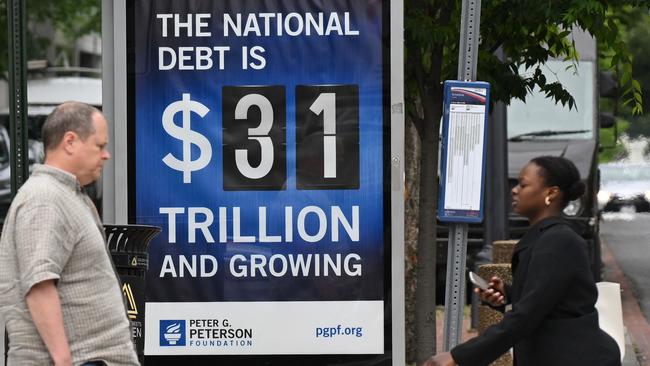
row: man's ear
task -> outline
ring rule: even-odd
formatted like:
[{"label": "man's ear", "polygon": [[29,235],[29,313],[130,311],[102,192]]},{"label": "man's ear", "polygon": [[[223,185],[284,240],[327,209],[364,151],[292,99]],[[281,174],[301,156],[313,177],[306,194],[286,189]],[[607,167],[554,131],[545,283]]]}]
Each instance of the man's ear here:
[{"label": "man's ear", "polygon": [[74,152],[75,148],[75,144],[76,142],[79,138],[77,134],[71,131],[69,131],[64,134],[61,143],[62,148],[67,152],[65,153],[71,154]]}]

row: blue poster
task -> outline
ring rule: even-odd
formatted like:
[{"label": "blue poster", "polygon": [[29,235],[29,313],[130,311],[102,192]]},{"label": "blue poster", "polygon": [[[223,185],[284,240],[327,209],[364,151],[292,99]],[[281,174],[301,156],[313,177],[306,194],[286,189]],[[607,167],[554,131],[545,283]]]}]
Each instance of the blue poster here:
[{"label": "blue poster", "polygon": [[151,242],[146,299],[145,349],[146,355],[380,355],[386,353],[389,276],[390,221],[385,164],[390,147],[387,124],[387,2],[376,0],[321,1],[309,0],[235,0],[229,1],[139,0],[128,6],[128,27],[130,111],[129,136],[134,145],[130,155],[130,223],[162,226],[162,233]]}]

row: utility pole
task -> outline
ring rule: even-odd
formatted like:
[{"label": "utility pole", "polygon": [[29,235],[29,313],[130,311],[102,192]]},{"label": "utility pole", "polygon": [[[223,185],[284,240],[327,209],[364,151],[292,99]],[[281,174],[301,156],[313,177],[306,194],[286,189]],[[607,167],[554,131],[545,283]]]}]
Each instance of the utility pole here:
[{"label": "utility pole", "polygon": [[[461,342],[463,311],[465,300],[465,272],[467,249],[468,223],[451,223],[449,230],[449,241],[447,265],[447,283],[445,301],[445,311],[443,345],[444,351],[448,351]],[[462,6],[458,71],[458,79],[462,81],[476,81],[476,76],[480,23],[481,0],[463,0]]]}]

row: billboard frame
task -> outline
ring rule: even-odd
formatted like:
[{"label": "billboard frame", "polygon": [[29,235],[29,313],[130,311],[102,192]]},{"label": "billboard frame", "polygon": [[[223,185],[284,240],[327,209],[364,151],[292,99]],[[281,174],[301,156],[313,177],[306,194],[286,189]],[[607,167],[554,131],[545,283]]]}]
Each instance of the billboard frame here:
[{"label": "billboard frame", "polygon": [[[128,138],[127,61],[127,21],[126,0],[102,0],[102,29],[103,111],[109,121],[109,149],[114,157],[105,164],[103,179],[103,220],[108,223],[123,224],[128,223],[129,211],[129,200],[134,192],[129,192],[129,174],[128,163],[132,148],[128,142]],[[391,242],[390,251],[391,279],[390,287],[392,324],[391,325],[392,358],[392,366],[405,365],[404,240],[404,130],[405,117],[404,94],[404,81],[403,0],[389,1],[390,15],[390,88],[388,105],[383,108],[390,116],[390,168],[385,166],[390,172],[390,211],[391,225],[390,238]]]}]

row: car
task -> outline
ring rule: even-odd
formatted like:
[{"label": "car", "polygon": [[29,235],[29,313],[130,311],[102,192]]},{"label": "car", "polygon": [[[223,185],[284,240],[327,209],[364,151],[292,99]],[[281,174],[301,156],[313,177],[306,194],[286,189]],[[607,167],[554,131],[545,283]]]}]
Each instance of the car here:
[{"label": "car", "polygon": [[[102,99],[102,82],[99,78],[83,76],[68,76],[45,74],[27,80],[28,103],[27,116],[29,161],[30,171],[34,163],[43,163],[44,151],[41,135],[41,128],[47,117],[56,106],[66,101],[80,101],[94,106],[101,109]],[[10,165],[10,138],[8,132],[9,128],[9,108],[0,110],[0,222],[3,222],[12,198],[11,192]],[[97,182],[84,188],[101,213],[101,184]]]},{"label": "car", "polygon": [[[0,223],[3,222],[12,199],[11,189],[10,154],[11,145],[8,130],[4,125],[0,124]],[[42,163],[44,155],[42,142],[30,139],[28,141],[28,158],[30,171],[35,163]]]},{"label": "car", "polygon": [[618,211],[627,206],[631,206],[635,208],[636,212],[650,212],[650,162],[634,163],[614,163],[600,164],[599,167],[601,180],[600,187],[598,194],[598,203],[600,211],[609,212]]}]

